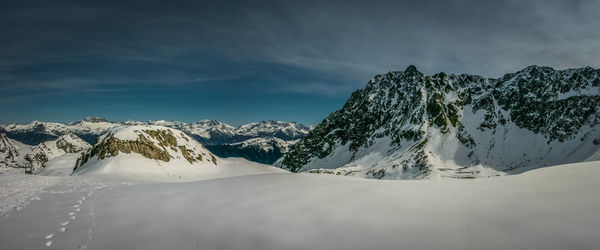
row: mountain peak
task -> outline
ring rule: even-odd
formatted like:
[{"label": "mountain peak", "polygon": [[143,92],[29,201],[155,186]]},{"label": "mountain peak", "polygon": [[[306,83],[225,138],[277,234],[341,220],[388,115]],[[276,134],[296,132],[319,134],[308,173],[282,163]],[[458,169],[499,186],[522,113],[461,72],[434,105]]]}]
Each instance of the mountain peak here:
[{"label": "mountain peak", "polygon": [[214,126],[222,124],[222,123],[216,120],[211,120],[206,119],[198,121],[197,121],[192,124],[199,124],[207,126]]},{"label": "mountain peak", "polygon": [[409,65],[405,70],[404,72],[407,73],[420,73],[415,65]]},{"label": "mountain peak", "polygon": [[90,116],[85,117],[82,121],[86,122],[95,123],[106,122],[110,122],[106,119],[101,117]]},{"label": "mountain peak", "polygon": [[364,89],[355,91],[341,109],[334,112],[289,150],[282,162],[282,166],[292,171],[316,171],[321,168],[333,173],[378,178],[400,179],[438,176],[458,178],[472,178],[518,172],[514,169],[534,168],[586,159],[590,154],[564,154],[573,148],[584,148],[593,154],[598,148],[593,142],[600,144],[600,115],[597,111],[600,106],[600,70],[584,68],[564,70],[556,70],[542,66],[530,66],[516,73],[507,74],[499,79],[485,78],[473,75],[438,74],[424,77],[412,64],[403,72],[392,72],[374,77]]}]

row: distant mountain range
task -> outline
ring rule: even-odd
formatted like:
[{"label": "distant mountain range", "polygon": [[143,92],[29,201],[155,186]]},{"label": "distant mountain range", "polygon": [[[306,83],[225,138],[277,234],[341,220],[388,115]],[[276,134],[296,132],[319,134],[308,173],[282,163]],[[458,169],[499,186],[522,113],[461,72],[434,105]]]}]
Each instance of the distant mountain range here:
[{"label": "distant mountain range", "polygon": [[522,172],[533,168],[584,161],[600,160],[600,70],[588,67],[563,70],[555,70],[549,67],[529,66],[520,71],[495,79],[474,75],[441,73],[429,76],[422,74],[413,65],[403,70],[375,76],[364,89],[356,90],[342,108],[332,113],[306,136],[296,143],[277,165],[295,172],[326,173],[384,179],[410,179],[446,177],[459,178],[487,177]]},{"label": "distant mountain range", "polygon": [[63,135],[70,134],[76,135],[92,145],[98,137],[116,126],[127,125],[157,125],[180,130],[204,145],[212,152],[220,157],[243,157],[253,161],[270,164],[282,156],[295,141],[304,136],[310,131],[309,127],[294,122],[264,121],[246,124],[236,127],[213,120],[203,120],[191,123],[172,121],[150,121],[146,122],[134,121],[111,122],[103,118],[95,117],[86,117],[85,119],[67,124],[35,121],[28,124],[16,124],[0,125],[0,133],[4,133],[11,139],[30,145],[36,145],[47,141],[54,140]]}]

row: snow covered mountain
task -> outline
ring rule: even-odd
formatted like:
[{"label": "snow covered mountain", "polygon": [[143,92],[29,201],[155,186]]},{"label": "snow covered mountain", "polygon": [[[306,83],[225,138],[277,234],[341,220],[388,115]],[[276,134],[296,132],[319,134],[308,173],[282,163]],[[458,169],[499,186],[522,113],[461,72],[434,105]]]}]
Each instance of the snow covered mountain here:
[{"label": "snow covered mountain", "polygon": [[[273,172],[280,171],[270,166],[260,166],[246,162],[240,165],[240,160],[233,159],[225,160],[215,156],[201,144],[181,131],[167,127],[152,125],[125,125],[113,128],[99,138],[97,143],[78,158],[73,173],[77,175],[86,174],[103,174],[118,175],[136,178],[158,180],[196,180],[200,178],[219,177],[252,173]],[[232,167],[231,161],[238,165]]]},{"label": "snow covered mountain", "polygon": [[[123,125],[154,125],[172,128],[180,130],[204,145],[221,157],[243,157],[249,159],[260,159],[259,162],[269,164],[281,157],[283,152],[287,152],[287,146],[308,133],[310,129],[304,125],[293,122],[269,121],[264,121],[246,124],[236,127],[213,120],[203,120],[191,123],[164,120],[143,122],[135,121],[110,122],[104,118],[92,117],[87,117],[83,120],[67,124],[36,121],[25,125],[13,124],[0,126],[0,132],[6,133],[8,137],[30,145],[35,145],[49,140],[53,140],[64,134],[72,133],[80,137],[89,143],[94,143],[97,138],[111,129]],[[260,145],[264,141],[273,141],[279,138],[287,143],[272,143],[274,150],[260,151],[264,147]],[[251,147],[240,147],[232,144],[240,143],[245,141],[244,145],[254,142],[258,143]],[[261,140],[251,140],[249,139],[261,138]],[[220,148],[227,148],[225,151]]]},{"label": "snow covered mountain", "polygon": [[271,120],[269,121],[263,121],[255,123],[250,123],[242,125],[236,129],[237,134],[250,138],[263,137],[267,137],[278,138],[284,140],[295,140],[300,138],[304,136],[309,133],[310,129],[304,125],[294,122],[287,122],[275,121]]},{"label": "snow covered mountain", "polygon": [[375,76],[364,89],[355,91],[341,109],[331,114],[295,145],[280,163],[282,167],[295,172],[304,171],[389,179],[434,178],[438,177],[471,178],[503,175],[546,166],[600,159],[600,70],[588,67],[575,69],[555,70],[549,67],[530,66],[518,72],[505,75],[497,80],[474,75],[458,75],[441,73],[426,77],[412,65],[405,70]]},{"label": "snow covered mountain", "polygon": [[5,134],[1,133],[0,136],[0,168],[6,169],[8,167],[16,168],[23,163],[19,160],[23,159],[20,156],[19,151],[24,145],[18,142],[7,137]]},{"label": "snow covered mountain", "polygon": [[97,143],[78,159],[73,173],[91,172],[89,171],[106,173],[117,172],[128,172],[132,174],[138,174],[162,172],[169,174],[187,169],[215,167],[219,164],[217,158],[199,143],[180,131],[162,126],[141,125],[137,126],[122,126],[113,128],[99,138]]},{"label": "snow covered mountain", "polygon": [[6,133],[8,137],[29,145],[36,145],[50,140],[54,140],[63,135],[71,133],[76,135],[91,144],[97,137],[118,124],[109,122],[106,119],[94,117],[87,117],[83,120],[67,124],[51,122],[45,122],[35,121],[28,124],[11,124],[0,126],[0,132]]},{"label": "snow covered mountain", "polygon": [[236,143],[255,138],[278,138],[286,141],[298,139],[309,133],[310,129],[304,125],[294,122],[272,121],[274,120],[244,124],[238,127],[234,127],[230,125],[213,120],[203,120],[192,123],[188,123],[173,121],[150,121],[145,124],[163,126],[181,130],[205,145],[218,145]]},{"label": "snow covered mountain", "polygon": [[[35,146],[27,145],[11,139],[4,134],[0,134],[0,168],[3,168],[3,171],[14,171],[21,168],[25,173],[36,174],[43,170],[49,161],[67,154],[74,154],[86,150],[91,147],[89,144],[73,134],[67,134],[59,137],[55,140],[43,142]],[[70,165],[75,164],[73,161]]]}]

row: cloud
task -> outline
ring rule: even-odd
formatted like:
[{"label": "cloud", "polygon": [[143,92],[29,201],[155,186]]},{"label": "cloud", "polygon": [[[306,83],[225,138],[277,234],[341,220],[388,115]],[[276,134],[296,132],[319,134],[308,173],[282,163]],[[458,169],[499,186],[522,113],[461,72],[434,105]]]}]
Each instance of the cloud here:
[{"label": "cloud", "polygon": [[101,91],[107,89],[139,89],[149,85],[209,89],[225,95],[230,91],[277,93],[281,92],[343,95],[363,86],[373,75],[403,69],[411,63],[428,74],[442,71],[454,73],[470,73],[493,77],[534,64],[547,65],[559,68],[589,66],[600,67],[600,22],[597,18],[600,8],[599,1],[478,1],[474,0],[440,1],[304,1],[178,1],[168,5],[158,1],[53,2],[41,1],[33,3],[17,1],[5,4],[0,11],[0,28],[3,32],[0,51],[0,89],[10,94],[52,90]]}]

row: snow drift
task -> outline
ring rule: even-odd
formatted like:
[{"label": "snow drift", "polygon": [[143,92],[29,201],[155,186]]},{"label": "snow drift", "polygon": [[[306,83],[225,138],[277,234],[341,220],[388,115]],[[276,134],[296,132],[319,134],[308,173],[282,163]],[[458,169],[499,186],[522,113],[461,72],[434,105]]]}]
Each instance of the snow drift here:
[{"label": "snow drift", "polygon": [[[123,181],[103,176],[67,176],[61,185],[48,186],[55,177],[23,175],[30,178],[16,178],[0,175],[1,209],[11,205],[16,198],[33,196],[34,200],[25,206],[17,202],[20,210],[0,219],[0,249],[262,249],[545,249],[599,249],[600,199],[595,198],[599,189],[600,161],[537,169],[521,174],[496,178],[461,180],[383,181],[327,175],[301,174],[268,174],[179,183]],[[47,187],[41,192],[35,193],[34,185]]]}]

